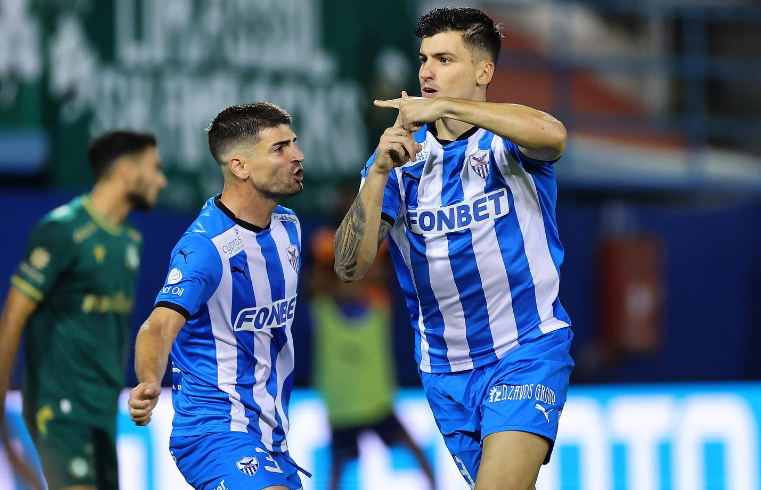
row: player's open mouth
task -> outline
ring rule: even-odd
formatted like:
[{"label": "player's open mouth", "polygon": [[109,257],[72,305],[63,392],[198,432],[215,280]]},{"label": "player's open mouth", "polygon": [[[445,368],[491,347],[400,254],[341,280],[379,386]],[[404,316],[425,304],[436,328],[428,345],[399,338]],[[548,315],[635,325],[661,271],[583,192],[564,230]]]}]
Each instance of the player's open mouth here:
[{"label": "player's open mouth", "polygon": [[422,96],[427,98],[434,97],[436,96],[438,92],[434,89],[429,87],[426,87],[422,89]]},{"label": "player's open mouth", "polygon": [[303,168],[300,168],[294,172],[294,178],[298,181],[302,181],[303,179]]}]

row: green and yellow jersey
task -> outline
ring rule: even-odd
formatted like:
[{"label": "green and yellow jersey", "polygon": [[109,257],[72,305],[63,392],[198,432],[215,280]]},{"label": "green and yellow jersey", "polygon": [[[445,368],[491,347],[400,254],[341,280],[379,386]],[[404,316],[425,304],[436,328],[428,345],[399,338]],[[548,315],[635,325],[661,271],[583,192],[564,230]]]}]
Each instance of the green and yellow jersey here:
[{"label": "green and yellow jersey", "polygon": [[44,432],[47,419],[69,419],[92,426],[112,427],[115,422],[119,394],[124,385],[124,373],[135,287],[140,259],[141,235],[128,224],[118,226],[110,222],[95,209],[88,196],[81,196],[47,214],[32,230],[25,256],[11,279],[13,286],[39,304],[26,327],[26,367],[23,392],[25,417]]}]

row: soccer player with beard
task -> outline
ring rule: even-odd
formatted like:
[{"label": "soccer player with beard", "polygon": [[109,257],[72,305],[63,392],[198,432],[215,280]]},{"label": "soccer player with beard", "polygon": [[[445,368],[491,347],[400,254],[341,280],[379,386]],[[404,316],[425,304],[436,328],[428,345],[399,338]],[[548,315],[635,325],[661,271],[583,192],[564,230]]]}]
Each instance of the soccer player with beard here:
[{"label": "soccer player with beard", "polygon": [[303,155],[296,144],[289,113],[272,104],[263,102],[229,107],[220,113],[207,128],[210,152],[219,165],[224,178],[223,193],[209,199],[196,220],[173,249],[167,279],[156,300],[155,309],[139,331],[136,346],[136,370],[141,383],[130,393],[130,415],[137,425],[147,425],[160,394],[160,383],[171,354],[174,416],[169,448],[182,475],[196,489],[301,489],[297,464],[289,457],[286,437],[288,430],[288,406],[293,379],[294,353],[291,329],[296,302],[301,259],[301,228],[294,212],[279,205],[280,200],[302,192]]},{"label": "soccer player with beard", "polygon": [[345,281],[359,280],[373,261],[379,245],[388,235],[391,254],[410,311],[412,327],[416,330],[416,356],[424,390],[448,449],[469,486],[478,490],[526,490],[534,487],[541,464],[549,462],[573,364],[568,352],[572,337],[569,318],[558,298],[563,249],[555,221],[556,188],[554,165],[565,149],[566,131],[562,123],[546,113],[520,105],[485,101],[487,88],[494,74],[501,43],[500,28],[482,11],[470,8],[441,8],[421,16],[415,34],[421,38],[419,78],[423,97],[376,101],[377,106],[398,109],[397,125],[386,130],[362,173],[362,188],[335,237],[335,271]]},{"label": "soccer player with beard", "polygon": [[96,182],[90,194],[80,196],[44,216],[31,232],[26,254],[11,279],[12,284],[0,322],[0,415],[4,414],[4,402],[21,335],[26,330],[26,366],[23,390],[23,411],[25,420],[40,457],[49,489],[105,490],[118,489],[116,434],[117,401],[124,384],[124,371],[142,240],[140,233],[125,220],[133,209],[152,209],[165,182],[154,135],[129,131],[113,131],[101,135],[90,145],[88,157]]}]

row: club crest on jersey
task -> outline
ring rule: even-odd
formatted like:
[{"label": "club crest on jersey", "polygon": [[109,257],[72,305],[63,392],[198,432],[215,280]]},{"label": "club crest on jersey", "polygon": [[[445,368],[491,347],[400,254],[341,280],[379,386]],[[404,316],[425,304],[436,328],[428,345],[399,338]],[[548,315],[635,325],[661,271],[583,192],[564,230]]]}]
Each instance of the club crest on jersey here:
[{"label": "club crest on jersey", "polygon": [[290,263],[297,273],[299,269],[299,252],[297,247],[293,244],[290,244],[286,250],[288,257]]},{"label": "club crest on jersey", "polygon": [[480,150],[473,154],[468,157],[469,163],[474,172],[485,180],[489,176],[489,150]]},{"label": "club crest on jersey", "polygon": [[427,140],[425,140],[421,143],[421,151],[416,153],[415,162],[427,161],[430,154],[430,148]]},{"label": "club crest on jersey", "polygon": [[243,473],[249,476],[254,476],[258,470],[259,466],[259,463],[256,457],[244,457],[236,463],[237,468]]}]

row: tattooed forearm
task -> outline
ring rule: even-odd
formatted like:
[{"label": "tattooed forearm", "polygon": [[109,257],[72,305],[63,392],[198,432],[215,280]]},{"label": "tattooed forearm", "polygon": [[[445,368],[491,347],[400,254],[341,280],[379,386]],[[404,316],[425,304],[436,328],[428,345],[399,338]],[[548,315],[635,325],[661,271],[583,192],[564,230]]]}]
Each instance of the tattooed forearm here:
[{"label": "tattooed forearm", "polygon": [[378,248],[379,248],[387,236],[392,227],[390,223],[384,219],[381,219],[379,228],[378,237]]},{"label": "tattooed forearm", "polygon": [[347,282],[353,280],[356,274],[356,269],[361,245],[366,225],[366,216],[364,207],[359,197],[357,197],[343,221],[336,234],[334,245],[335,262],[334,269],[340,279]]}]

